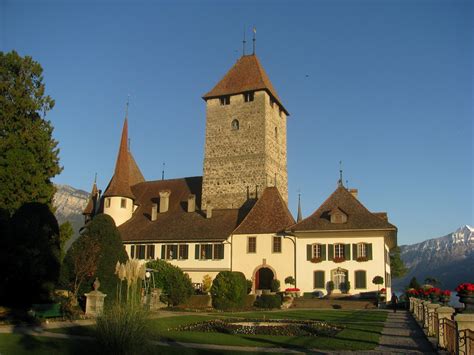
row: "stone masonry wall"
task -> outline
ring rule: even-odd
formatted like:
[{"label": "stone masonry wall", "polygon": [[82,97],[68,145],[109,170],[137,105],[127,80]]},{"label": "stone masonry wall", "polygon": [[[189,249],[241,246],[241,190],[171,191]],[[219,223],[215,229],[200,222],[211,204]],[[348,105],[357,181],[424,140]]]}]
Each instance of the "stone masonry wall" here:
[{"label": "stone masonry wall", "polygon": [[[249,188],[250,198],[255,198],[256,188],[260,196],[266,186],[274,186],[276,173],[277,186],[283,197],[287,202],[286,136],[286,117],[283,112],[280,118],[278,104],[271,108],[269,95],[263,91],[255,92],[254,101],[244,102],[243,95],[231,95],[230,105],[221,105],[219,98],[207,100],[206,125],[206,136],[203,179],[202,209],[206,209],[208,200],[213,208],[239,208],[247,199],[247,187]],[[232,128],[232,120],[239,120],[239,130]],[[278,130],[275,137],[275,126]]]}]

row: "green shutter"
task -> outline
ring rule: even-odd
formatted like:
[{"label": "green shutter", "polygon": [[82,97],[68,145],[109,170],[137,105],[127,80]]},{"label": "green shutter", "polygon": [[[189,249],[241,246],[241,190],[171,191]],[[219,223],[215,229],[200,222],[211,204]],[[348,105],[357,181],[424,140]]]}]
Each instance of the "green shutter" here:
[{"label": "green shutter", "polygon": [[219,259],[224,259],[224,246],[223,244],[219,244]]},{"label": "green shutter", "polygon": [[312,246],[311,244],[307,244],[307,259],[308,261],[311,260],[312,256]]},{"label": "green shutter", "polygon": [[197,260],[201,259],[199,257],[199,246],[197,243],[195,246],[195,259]]},{"label": "green shutter", "polygon": [[366,243],[366,248],[367,256],[368,260],[372,260],[373,259],[372,254],[372,243],[368,243],[367,245]]},{"label": "green shutter", "polygon": [[324,288],[325,280],[325,276],[324,271],[315,271],[314,274],[314,288],[322,289]]},{"label": "green shutter", "polygon": [[135,246],[133,245],[131,245],[131,249],[130,258],[133,259],[135,255]]},{"label": "green shutter", "polygon": [[334,245],[332,244],[328,244],[328,260],[333,260],[334,256]]},{"label": "green shutter", "polygon": [[352,244],[352,259],[355,260],[356,260],[358,256],[357,253],[357,244]]},{"label": "green shutter", "polygon": [[355,274],[356,281],[355,288],[360,289],[365,289],[366,287],[366,271],[356,271]]},{"label": "green shutter", "polygon": [[344,254],[345,260],[350,260],[351,258],[351,245],[349,244],[345,244],[344,247]]},{"label": "green shutter", "polygon": [[162,245],[161,248],[161,259],[165,259],[165,250],[166,246],[164,245]]},{"label": "green shutter", "polygon": [[187,245],[184,245],[184,254],[183,259],[188,259],[189,249],[189,245],[185,244]]},{"label": "green shutter", "polygon": [[326,246],[327,245],[323,244],[321,246],[321,258],[323,261],[326,260]]}]

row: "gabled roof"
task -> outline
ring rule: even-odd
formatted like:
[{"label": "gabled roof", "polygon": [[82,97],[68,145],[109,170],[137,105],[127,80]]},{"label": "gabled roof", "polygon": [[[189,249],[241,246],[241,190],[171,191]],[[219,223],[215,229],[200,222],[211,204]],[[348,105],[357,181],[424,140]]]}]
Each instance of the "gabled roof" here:
[{"label": "gabled roof", "polygon": [[[396,227],[376,214],[372,213],[368,210],[343,186],[339,186],[329,197],[313,214],[299,222],[289,227],[288,230],[293,232],[298,231],[321,231],[344,230],[355,230],[359,229],[370,230],[392,230],[397,231]],[[337,209],[342,210],[347,216],[347,223],[330,223],[330,213]]]},{"label": "gabled roof", "polygon": [[248,234],[253,233],[257,234],[264,233],[277,233],[285,230],[285,228],[295,223],[294,219],[287,207],[276,187],[267,187],[261,196],[239,226],[234,230],[233,234]]},{"label": "gabled roof", "polygon": [[128,149],[128,121],[126,118],[124,122],[120,144],[114,174],[103,195],[105,197],[117,196],[126,197],[133,199],[136,199],[130,187],[131,186],[144,181],[143,176],[138,167],[132,155]]},{"label": "gabled roof", "polygon": [[91,193],[89,197],[88,202],[82,214],[85,215],[91,215],[95,213],[96,205],[98,201],[97,200],[98,191],[96,183],[96,181],[94,181],[94,182]]},{"label": "gabled roof", "polygon": [[[205,213],[200,210],[202,183],[202,177],[189,177],[179,179],[148,181],[132,186],[133,193],[136,197],[135,201],[139,206],[133,214],[132,218],[118,227],[124,242],[139,242],[164,241],[175,242],[198,241],[222,241],[228,238],[249,211],[244,209],[213,209],[211,218],[206,218]],[[154,203],[159,204],[159,192],[165,190],[170,191],[168,212],[158,213],[156,221],[151,221],[151,211]],[[187,212],[188,196],[193,193],[196,197],[196,212]]]},{"label": "gabled roof", "polygon": [[288,115],[289,115],[272,84],[256,55],[245,55],[240,58],[237,61],[234,65],[218,83],[214,88],[203,96],[205,100],[221,96],[237,94],[252,91],[265,90],[276,100],[283,111]]}]

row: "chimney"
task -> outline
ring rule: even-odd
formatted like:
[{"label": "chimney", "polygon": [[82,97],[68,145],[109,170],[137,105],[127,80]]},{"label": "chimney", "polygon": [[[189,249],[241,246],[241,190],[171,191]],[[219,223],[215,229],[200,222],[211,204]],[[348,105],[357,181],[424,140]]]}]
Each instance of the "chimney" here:
[{"label": "chimney", "polygon": [[155,202],[152,206],[151,217],[151,221],[155,221],[157,218],[157,214],[158,206]]},{"label": "chimney", "polygon": [[212,208],[211,201],[208,201],[207,204],[206,214],[206,218],[208,219],[212,217]]},{"label": "chimney", "polygon": [[169,207],[169,197],[171,193],[171,191],[169,190],[163,190],[159,192],[160,198],[159,209],[159,213],[164,213],[168,211]]},{"label": "chimney", "polygon": [[194,194],[190,194],[188,197],[187,211],[188,213],[195,212],[196,206],[195,200],[195,196]]},{"label": "chimney", "polygon": [[357,200],[358,196],[358,189],[349,189],[349,191],[353,197],[355,197]]}]

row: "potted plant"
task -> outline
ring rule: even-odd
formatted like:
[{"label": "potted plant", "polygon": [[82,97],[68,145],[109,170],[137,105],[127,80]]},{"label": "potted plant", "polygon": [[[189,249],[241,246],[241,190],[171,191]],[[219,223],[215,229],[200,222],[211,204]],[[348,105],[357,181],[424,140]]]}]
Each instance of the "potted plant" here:
[{"label": "potted plant", "polygon": [[474,313],[474,284],[470,283],[462,283],[456,288],[457,294],[461,303],[464,303],[465,309],[464,307],[463,313]]},{"label": "potted plant", "polygon": [[285,281],[285,284],[289,284],[290,285],[295,286],[296,282],[296,280],[291,276],[287,276],[289,277],[286,277],[284,281]]},{"label": "potted plant", "polygon": [[333,281],[328,281],[327,285],[328,295],[332,294],[333,291],[335,286]]},{"label": "potted plant", "polygon": [[434,287],[431,288],[427,290],[429,298],[430,299],[432,303],[438,303],[440,299],[441,291],[441,289]]},{"label": "potted plant", "polygon": [[449,290],[442,290],[440,296],[440,301],[443,306],[447,306],[450,300],[451,295],[451,291]]}]

